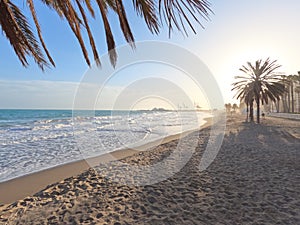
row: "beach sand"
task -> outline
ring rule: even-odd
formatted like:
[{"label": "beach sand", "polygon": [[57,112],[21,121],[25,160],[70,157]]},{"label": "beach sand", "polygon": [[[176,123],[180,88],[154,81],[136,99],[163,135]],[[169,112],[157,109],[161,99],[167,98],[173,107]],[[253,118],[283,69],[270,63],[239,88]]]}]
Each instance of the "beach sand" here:
[{"label": "beach sand", "polygon": [[[215,160],[205,171],[199,171],[199,163],[210,134],[210,127],[206,127],[200,131],[188,134],[180,140],[187,146],[192,138],[197,138],[198,142],[197,148],[189,162],[177,173],[166,180],[151,185],[141,186],[135,186],[116,183],[109,179],[108,173],[118,173],[114,169],[115,162],[108,162],[109,167],[104,167],[98,172],[92,169],[50,185],[35,194],[13,203],[0,206],[0,224],[148,224],[300,224],[300,142],[299,135],[300,121],[267,117],[262,120],[262,124],[254,124],[244,123],[244,117],[235,115],[227,117],[227,125],[225,137],[221,148]],[[131,154],[124,158],[121,153],[120,158],[122,162],[133,165],[151,165],[164,159],[171,154],[178,144],[179,139],[173,138],[150,150]],[[9,194],[10,190],[3,190],[0,185],[1,195],[5,195],[5,191]]]},{"label": "beach sand", "polygon": [[[111,161],[118,160],[131,156],[136,153],[152,148],[153,146],[157,146],[161,144],[170,142],[178,139],[184,137],[194,131],[186,131],[186,132],[178,134],[168,136],[164,138],[139,146],[134,149],[127,149],[117,150],[113,152],[96,157],[90,158],[86,160],[81,160],[69,163],[51,168],[41,171],[30,174],[10,180],[0,183],[0,206],[5,204],[12,203],[34,194],[39,191],[43,189],[50,184],[58,182],[62,180],[79,174],[100,163],[106,163]],[[200,127],[203,129],[210,126],[212,122],[212,118],[206,118],[205,123]]]}]

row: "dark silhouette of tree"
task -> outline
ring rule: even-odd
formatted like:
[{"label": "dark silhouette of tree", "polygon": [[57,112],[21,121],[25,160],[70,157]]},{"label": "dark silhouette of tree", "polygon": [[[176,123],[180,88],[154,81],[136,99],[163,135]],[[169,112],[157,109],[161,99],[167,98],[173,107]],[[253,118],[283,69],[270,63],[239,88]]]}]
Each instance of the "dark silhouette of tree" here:
[{"label": "dark silhouette of tree", "polygon": [[246,121],[248,122],[249,118],[251,123],[252,122],[254,121],[253,105],[254,101],[254,96],[252,91],[251,90],[251,86],[250,84],[246,84],[244,87],[240,86],[236,87],[236,86],[233,87],[235,88],[231,89],[237,91],[236,95],[235,95],[237,99],[243,100],[246,105]]},{"label": "dark silhouette of tree", "polygon": [[236,76],[237,81],[232,84],[234,86],[232,90],[237,91],[237,98],[244,100],[246,104],[249,104],[250,110],[250,121],[251,119],[251,110],[253,113],[253,102],[256,101],[257,115],[257,123],[260,123],[260,104],[268,103],[269,99],[274,102],[279,99],[284,92],[284,85],[278,81],[281,80],[280,76],[273,72],[281,66],[278,65],[276,60],[272,61],[268,58],[265,60],[258,60],[253,64],[249,62],[245,65],[240,68],[240,71],[244,72],[245,76]]},{"label": "dark silhouette of tree", "polygon": [[239,108],[237,104],[235,102],[232,106],[233,111],[236,112],[237,109]]},{"label": "dark silhouette of tree", "polygon": [[296,88],[298,83],[300,83],[300,74],[296,75],[294,75],[282,76],[282,83],[284,84],[286,91],[282,96],[283,112],[288,113],[295,113],[295,104],[296,106],[295,93],[296,93],[295,88]]},{"label": "dark silhouette of tree", "polygon": [[297,96],[298,102],[298,108],[297,112],[300,113],[300,86],[297,86],[295,89],[296,94],[297,92],[298,98]]},{"label": "dark silhouette of tree", "polygon": [[230,113],[232,107],[231,103],[226,103],[225,106],[226,112],[229,113]]}]

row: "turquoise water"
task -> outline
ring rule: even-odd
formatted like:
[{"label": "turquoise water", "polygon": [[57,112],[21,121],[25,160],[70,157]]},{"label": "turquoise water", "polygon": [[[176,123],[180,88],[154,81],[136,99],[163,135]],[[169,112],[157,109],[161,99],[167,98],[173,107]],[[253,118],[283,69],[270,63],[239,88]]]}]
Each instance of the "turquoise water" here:
[{"label": "turquoise water", "polygon": [[[0,109],[0,126],[11,126],[20,124],[24,124],[28,123],[31,124],[34,122],[41,120],[67,119],[71,119],[72,117],[73,111],[71,110],[42,110],[20,109]],[[101,110],[98,110],[94,111],[89,111],[96,116],[109,116],[113,114],[121,115],[125,115],[128,114],[128,111],[121,111]],[[132,111],[129,113],[133,114],[137,114],[145,112],[146,111]],[[77,115],[81,112],[76,111]],[[85,111],[83,111],[83,116],[85,113]]]}]

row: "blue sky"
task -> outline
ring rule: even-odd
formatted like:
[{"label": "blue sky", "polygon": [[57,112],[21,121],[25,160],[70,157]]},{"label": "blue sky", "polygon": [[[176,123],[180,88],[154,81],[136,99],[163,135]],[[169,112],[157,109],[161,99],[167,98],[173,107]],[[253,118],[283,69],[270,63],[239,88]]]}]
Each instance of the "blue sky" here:
[{"label": "blue sky", "polygon": [[[230,0],[224,1],[210,0],[214,14],[210,16],[211,21],[203,21],[205,29],[201,29],[200,25],[194,24],[198,34],[189,33],[189,37],[184,37],[178,32],[173,33],[172,38],[168,38],[167,27],[157,36],[151,34],[142,20],[138,18],[130,5],[132,1],[125,1],[127,5],[129,21],[132,26],[136,41],[153,40],[160,40],[174,43],[189,50],[198,56],[209,68],[217,80],[226,102],[236,102],[231,99],[233,95],[230,91],[234,76],[240,74],[238,68],[246,62],[270,56],[273,59],[277,59],[283,66],[280,71],[290,74],[296,74],[300,67],[299,62],[300,46],[298,41],[300,36],[300,2],[293,0],[282,1],[278,0],[253,0],[249,1]],[[4,35],[0,36],[1,53],[0,58],[0,108],[71,108],[76,87],[88,69],[76,40],[66,24],[53,12],[41,5],[37,5],[37,12],[40,19],[44,38],[57,66],[42,72],[31,60],[28,68],[23,68]],[[96,38],[98,49],[101,55],[106,54],[105,39],[102,29],[101,21],[98,14],[98,19],[92,22],[93,32]],[[117,46],[125,44],[124,40],[118,28],[116,17],[110,16],[114,30]],[[126,78],[126,74],[120,74],[121,80]],[[21,3],[24,10],[28,11],[25,5]],[[112,83],[111,86],[115,88],[117,84]],[[203,98],[195,100],[201,103]],[[91,50],[88,54],[92,57]]]}]

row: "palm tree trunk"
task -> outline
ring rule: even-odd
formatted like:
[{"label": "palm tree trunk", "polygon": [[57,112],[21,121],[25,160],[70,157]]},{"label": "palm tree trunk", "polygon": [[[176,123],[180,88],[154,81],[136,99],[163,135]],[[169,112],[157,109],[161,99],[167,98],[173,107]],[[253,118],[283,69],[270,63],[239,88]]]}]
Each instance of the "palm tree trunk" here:
[{"label": "palm tree trunk", "polygon": [[246,107],[246,122],[248,122],[249,116],[249,105],[247,102]]},{"label": "palm tree trunk", "polygon": [[249,115],[250,119],[250,122],[253,122],[254,121],[253,110],[253,104],[254,100],[251,100],[250,103],[250,111]]},{"label": "palm tree trunk", "polygon": [[294,94],[293,81],[291,81],[291,100],[292,106],[291,104],[292,108],[292,113],[296,112],[294,110],[294,103],[295,105],[294,100]]},{"label": "palm tree trunk", "polygon": [[288,99],[288,113],[290,113],[291,105],[291,99],[290,88],[288,88],[288,97],[287,95]]},{"label": "palm tree trunk", "polygon": [[257,123],[260,123],[260,100],[259,96],[256,97],[257,111]]},{"label": "palm tree trunk", "polygon": [[298,113],[300,113],[300,92],[298,92]]},{"label": "palm tree trunk", "polygon": [[[277,114],[278,113],[280,112],[280,100],[279,98],[277,102],[274,102]],[[276,105],[276,103],[277,103],[277,104]]]},{"label": "palm tree trunk", "polygon": [[300,113],[300,92],[298,92],[298,113]]},{"label": "palm tree trunk", "polygon": [[286,113],[290,112],[289,111],[288,106],[288,99],[287,101],[288,97],[288,95],[289,94],[285,93],[282,99],[283,112]]}]

